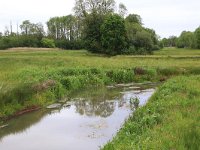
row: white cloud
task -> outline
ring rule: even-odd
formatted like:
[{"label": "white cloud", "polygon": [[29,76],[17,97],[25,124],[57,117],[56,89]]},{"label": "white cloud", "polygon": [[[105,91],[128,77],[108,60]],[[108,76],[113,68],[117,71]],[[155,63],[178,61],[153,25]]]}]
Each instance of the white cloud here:
[{"label": "white cloud", "polygon": [[[144,26],[155,29],[157,33],[163,37],[173,35],[179,35],[181,31],[186,30],[193,30],[200,25],[200,10],[199,8],[200,4],[199,0],[165,0],[115,0],[119,3],[120,2],[124,3],[127,7],[130,13],[135,13],[139,14],[143,19]],[[72,13],[72,9],[74,5],[74,0],[0,0],[1,7],[0,10],[0,31],[3,31],[6,25],[9,25],[9,22],[12,21],[13,26],[15,29],[18,22],[19,24],[24,20],[28,19],[32,22],[40,22],[45,23],[50,17],[66,15]]]}]

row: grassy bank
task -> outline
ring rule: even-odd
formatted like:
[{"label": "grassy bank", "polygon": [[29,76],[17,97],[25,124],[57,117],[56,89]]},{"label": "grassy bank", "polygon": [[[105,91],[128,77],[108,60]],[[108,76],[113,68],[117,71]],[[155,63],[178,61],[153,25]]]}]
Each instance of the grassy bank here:
[{"label": "grassy bank", "polygon": [[194,150],[198,150],[200,143],[200,80],[200,76],[189,76],[191,77],[180,76],[169,80],[165,84],[160,87],[150,100],[146,106],[137,110],[132,117],[128,120],[112,142],[108,143],[104,148],[104,150],[121,150],[144,149],[148,150],[151,149],[160,149]]},{"label": "grassy bank", "polygon": [[156,70],[143,68],[121,69],[113,69],[91,68],[69,68],[61,67],[56,69],[52,68],[47,71],[37,69],[33,69],[23,70],[13,76],[7,81],[5,79],[2,85],[0,93],[0,112],[1,118],[11,115],[20,110],[28,108],[34,106],[45,106],[52,103],[56,102],[67,96],[71,92],[75,90],[90,86],[101,86],[114,84],[121,83],[140,82],[151,81],[160,81],[155,78],[158,77]]},{"label": "grassy bank", "polygon": [[155,55],[139,56],[120,56],[110,57],[88,53],[87,51],[67,51],[44,49],[46,50],[38,49],[29,49],[25,50],[13,49],[12,50],[0,51],[0,118],[3,118],[13,114],[20,110],[34,106],[40,106],[42,107],[54,102],[58,101],[72,91],[83,87],[94,85],[98,86],[119,83],[154,81],[164,81],[173,76],[184,74],[184,75],[199,74],[200,70],[199,52],[195,50],[191,51],[190,50],[172,49],[165,49],[161,51],[157,51]]}]

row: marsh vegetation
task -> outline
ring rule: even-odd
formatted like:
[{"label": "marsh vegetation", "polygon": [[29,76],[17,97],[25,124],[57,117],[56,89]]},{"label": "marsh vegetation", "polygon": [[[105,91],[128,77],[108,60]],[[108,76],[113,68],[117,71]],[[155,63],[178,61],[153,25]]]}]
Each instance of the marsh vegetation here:
[{"label": "marsh vegetation", "polygon": [[[0,137],[9,134],[22,131],[38,123],[48,112],[45,108],[51,109],[53,107],[59,108],[65,103],[63,107],[65,106],[64,112],[70,114],[69,110],[77,113],[84,116],[91,117],[97,116],[103,118],[111,116],[119,107],[121,99],[116,100],[106,100],[108,93],[103,90],[103,100],[99,99],[101,95],[95,100],[89,100],[91,97],[86,100],[78,98],[74,100],[72,105],[67,103],[67,100],[71,102],[70,95],[79,93],[85,89],[99,89],[107,87],[111,88],[129,83],[128,85],[139,83],[141,84],[158,83],[158,88],[145,107],[140,107],[140,99],[136,97],[129,97],[124,101],[133,107],[127,111],[135,110],[127,114],[131,115],[117,135],[107,144],[101,149],[110,150],[155,149],[187,149],[198,150],[200,143],[199,111],[200,101],[200,86],[199,82],[200,78],[200,27],[193,32],[187,31],[183,31],[179,37],[172,36],[168,38],[160,39],[154,30],[144,26],[142,19],[138,14],[129,14],[125,5],[120,3],[118,7],[118,11],[115,10],[116,6],[115,0],[75,0],[74,13],[66,16],[61,16],[50,18],[47,22],[47,32],[41,23],[33,23],[28,20],[24,20],[20,26],[20,32],[13,32],[11,23],[11,30],[7,29],[4,34],[0,34],[0,133]],[[124,116],[123,120],[114,123],[119,128],[124,121]],[[63,115],[62,109],[51,112]],[[26,124],[20,124],[18,119],[19,115]],[[13,127],[17,126],[16,130],[9,126],[8,122],[14,123]],[[114,95],[125,92],[116,90]],[[30,123],[29,117],[33,118],[33,123]],[[68,110],[69,105],[74,108]],[[53,130],[55,135],[58,130]],[[25,114],[34,111],[35,113]],[[126,87],[135,89],[135,87]],[[118,131],[114,130],[113,134]]]}]

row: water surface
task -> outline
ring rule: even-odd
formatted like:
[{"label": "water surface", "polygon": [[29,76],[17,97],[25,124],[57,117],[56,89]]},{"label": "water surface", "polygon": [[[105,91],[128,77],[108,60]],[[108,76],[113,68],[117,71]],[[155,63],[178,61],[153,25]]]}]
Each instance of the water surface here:
[{"label": "water surface", "polygon": [[130,103],[130,98],[138,97],[140,100],[140,106],[145,104],[154,91],[154,85],[134,85],[131,84],[127,85],[119,85],[115,87],[93,88],[75,92],[68,97],[69,101],[67,103],[71,107],[62,107],[59,109],[49,110],[45,109],[18,117],[7,122],[9,126],[0,130],[0,150],[71,150],[96,150],[111,140],[129,116],[136,109]]}]

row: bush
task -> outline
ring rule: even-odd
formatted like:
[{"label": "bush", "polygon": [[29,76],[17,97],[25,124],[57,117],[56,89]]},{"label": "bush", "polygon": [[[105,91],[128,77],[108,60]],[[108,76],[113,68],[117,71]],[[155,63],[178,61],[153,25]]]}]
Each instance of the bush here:
[{"label": "bush", "polygon": [[162,48],[158,45],[153,45],[152,50],[155,51],[160,50]]},{"label": "bush", "polygon": [[6,37],[4,37],[0,39],[0,49],[2,50],[6,49],[10,47],[10,39]]},{"label": "bush", "polygon": [[61,84],[65,86],[64,87],[68,90],[75,90],[80,88],[84,86],[84,76],[67,76],[69,77],[65,77],[61,79]]},{"label": "bush", "polygon": [[56,40],[55,42],[55,46],[62,49],[75,50],[84,49],[84,42],[81,40],[77,40],[71,41],[64,39],[59,39],[61,40]]},{"label": "bush", "polygon": [[55,48],[55,43],[53,39],[43,38],[41,41],[43,47],[48,48]]},{"label": "bush", "polygon": [[40,37],[33,35],[15,35],[11,36],[3,37],[0,39],[0,49],[6,49],[16,47],[41,47],[41,37]]},{"label": "bush", "polygon": [[122,54],[128,55],[132,55],[135,54],[136,50],[137,49],[133,46],[131,46],[127,49],[122,50]]},{"label": "bush", "polygon": [[149,80],[153,81],[151,80],[156,80],[157,75],[157,71],[154,69],[146,68],[136,67],[135,69],[134,67],[134,72],[136,76],[137,74],[136,80],[143,81],[151,81]]},{"label": "bush", "polygon": [[109,71],[106,73],[107,77],[109,77],[112,82],[121,83],[126,83],[134,81],[134,71],[132,70],[111,70],[113,71]]}]

